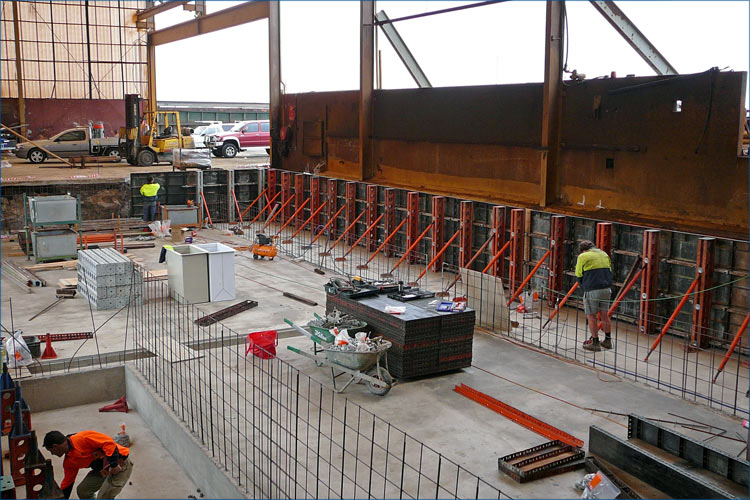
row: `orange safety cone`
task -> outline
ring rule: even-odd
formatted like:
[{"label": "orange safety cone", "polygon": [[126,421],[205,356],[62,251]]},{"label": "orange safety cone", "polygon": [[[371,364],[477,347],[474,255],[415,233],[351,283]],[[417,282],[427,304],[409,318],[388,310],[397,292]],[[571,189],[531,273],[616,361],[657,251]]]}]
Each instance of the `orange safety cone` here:
[{"label": "orange safety cone", "polygon": [[46,346],[42,354],[41,359],[53,359],[58,357],[52,346],[51,335],[48,333],[46,336]]},{"label": "orange safety cone", "polygon": [[124,395],[112,404],[99,408],[99,412],[103,412],[116,411],[123,412],[127,413],[129,410],[126,399],[126,395]]}]

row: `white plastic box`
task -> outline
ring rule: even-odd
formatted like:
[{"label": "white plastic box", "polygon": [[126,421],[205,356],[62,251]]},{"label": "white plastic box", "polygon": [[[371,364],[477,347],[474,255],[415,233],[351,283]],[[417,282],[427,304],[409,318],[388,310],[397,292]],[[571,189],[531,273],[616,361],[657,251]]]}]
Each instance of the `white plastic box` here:
[{"label": "white plastic box", "polygon": [[189,303],[200,303],[209,301],[208,256],[208,252],[193,245],[178,245],[166,251],[169,289],[174,293],[182,297]]},{"label": "white plastic box", "polygon": [[198,244],[192,245],[208,252],[208,258],[209,301],[213,302],[231,300],[235,300],[235,279],[234,266],[235,250],[227,246],[220,243],[209,243],[205,244]]}]

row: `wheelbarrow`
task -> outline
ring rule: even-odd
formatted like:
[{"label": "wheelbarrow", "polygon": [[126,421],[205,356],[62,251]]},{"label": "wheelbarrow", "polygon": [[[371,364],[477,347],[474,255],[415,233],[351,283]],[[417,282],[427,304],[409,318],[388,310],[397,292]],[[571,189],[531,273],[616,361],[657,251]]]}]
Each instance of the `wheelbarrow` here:
[{"label": "wheelbarrow", "polygon": [[[285,322],[304,335],[313,340],[313,348],[311,353],[291,346],[286,346],[289,350],[314,361],[318,367],[329,366],[334,391],[341,394],[354,382],[364,381],[369,391],[376,395],[382,396],[389,392],[393,384],[393,380],[387,368],[387,358],[381,365],[381,360],[391,346],[391,342],[380,338],[372,340],[377,340],[377,348],[366,352],[350,351],[344,351],[337,349],[333,342],[334,338],[327,329],[311,326],[309,332],[284,318]],[[349,379],[344,384],[337,387],[337,378],[343,375],[349,375]]]}]

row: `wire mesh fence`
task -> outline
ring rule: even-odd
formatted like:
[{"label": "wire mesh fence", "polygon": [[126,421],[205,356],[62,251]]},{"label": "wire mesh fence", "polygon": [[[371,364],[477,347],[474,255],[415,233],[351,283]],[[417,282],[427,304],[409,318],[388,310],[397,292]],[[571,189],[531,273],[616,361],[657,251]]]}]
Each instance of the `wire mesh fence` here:
[{"label": "wire mesh fence", "polygon": [[287,498],[509,498],[500,490],[385,420],[340,395],[276,357],[265,359],[247,353],[244,346],[245,337],[219,323],[204,328],[194,323],[204,313],[180,297],[170,293],[167,284],[146,283],[143,304],[131,306],[135,349],[145,349],[156,355],[135,359],[135,365],[156,392],[204,445],[216,462],[228,472],[251,497]]}]

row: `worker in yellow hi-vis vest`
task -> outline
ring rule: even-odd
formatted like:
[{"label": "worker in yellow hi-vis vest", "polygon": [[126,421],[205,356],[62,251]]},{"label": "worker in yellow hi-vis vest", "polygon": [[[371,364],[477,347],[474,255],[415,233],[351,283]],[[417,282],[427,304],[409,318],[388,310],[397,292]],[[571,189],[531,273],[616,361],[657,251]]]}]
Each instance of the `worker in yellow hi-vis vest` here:
[{"label": "worker in yellow hi-vis vest", "polygon": [[140,188],[140,193],[143,197],[143,221],[152,221],[156,220],[157,212],[157,201],[158,199],[157,194],[160,188],[160,184],[156,183],[153,176],[148,178],[148,182]]}]

